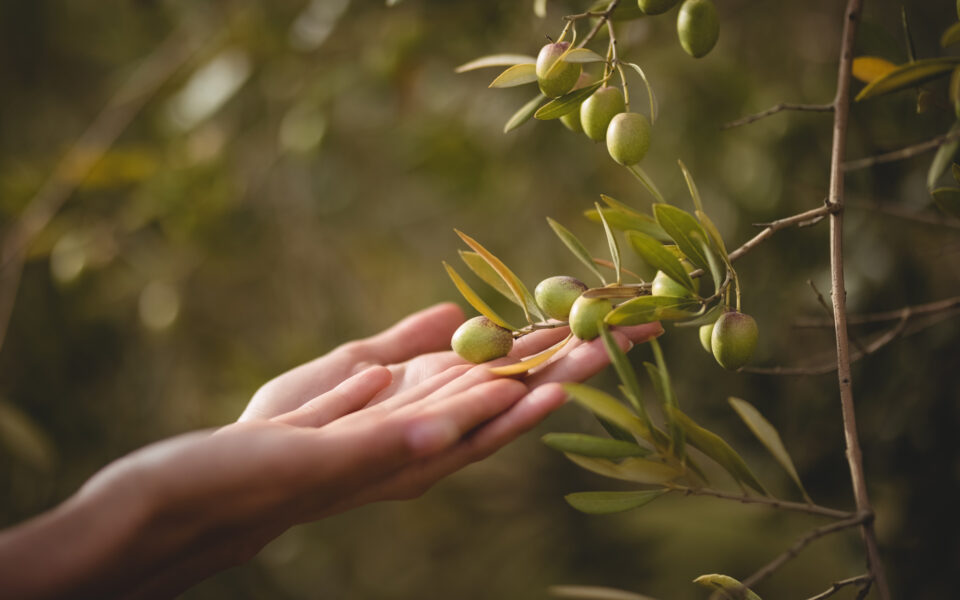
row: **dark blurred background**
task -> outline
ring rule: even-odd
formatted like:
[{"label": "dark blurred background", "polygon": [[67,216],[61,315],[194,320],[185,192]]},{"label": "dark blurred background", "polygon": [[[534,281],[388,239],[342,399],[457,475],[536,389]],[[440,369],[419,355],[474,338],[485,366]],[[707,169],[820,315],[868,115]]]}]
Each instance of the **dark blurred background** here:
[{"label": "dark blurred background", "polygon": [[[45,185],[57,186],[65,201],[30,241],[19,282],[5,264],[0,308],[13,303],[0,359],[0,525],[11,525],[55,505],[107,462],[157,439],[230,422],[266,379],[355,337],[367,335],[430,303],[459,298],[439,262],[456,260],[457,226],[502,257],[529,285],[556,273],[590,277],[546,227],[546,215],[561,221],[603,257],[603,231],[580,215],[602,192],[645,211],[651,199],[602,148],[552,122],[535,122],[503,135],[502,124],[534,93],[531,88],[488,90],[497,69],[456,75],[453,68],[480,55],[502,52],[536,53],[547,35],[558,36],[564,14],[584,11],[590,2],[549,2],[547,19],[536,18],[530,2],[408,0],[388,9],[381,0],[256,1],[8,0],[0,4],[0,223],[6,241]],[[593,419],[572,405],[496,456],[447,479],[418,501],[377,505],[289,531],[248,564],[198,585],[186,598],[543,598],[550,583],[614,585],[664,599],[707,597],[690,579],[712,571],[744,578],[820,520],[719,501],[668,496],[638,511],[603,517],[581,516],[562,501],[566,492],[624,487],[580,470],[537,441],[545,431],[594,431]],[[829,114],[785,113],[743,128],[720,131],[723,123],[782,101],[824,103],[833,99],[843,2],[761,2],[723,0],[720,43],[706,59],[691,60],[676,43],[675,14],[618,24],[622,55],[644,66],[662,108],[644,168],[673,202],[691,208],[676,160],[681,157],[696,176],[706,207],[732,248],[754,235],[752,224],[816,207],[826,195],[831,122]],[[958,499],[958,320],[949,312],[911,321],[896,340],[855,364],[853,377],[866,466],[884,558],[898,596],[916,598],[950,598],[949,573],[960,565],[955,509]],[[700,349],[695,330],[669,328],[663,342],[686,413],[726,437],[775,493],[795,500],[790,482],[725,403],[732,394],[752,402],[778,427],[814,499],[829,506],[852,508],[835,374],[793,377],[725,373]],[[852,313],[900,308],[960,294],[960,228],[939,218],[924,185],[932,153],[850,174],[846,273]],[[762,328],[755,366],[819,365],[832,359],[832,330],[794,328],[799,317],[826,317],[807,281],[829,293],[827,224],[783,232],[739,262],[745,306]],[[853,107],[849,158],[871,155],[944,133],[955,120],[944,99],[920,115],[912,89]],[[817,543],[756,590],[765,598],[804,598],[864,569],[858,535],[853,531]],[[857,52],[906,61],[899,2],[867,1]],[[957,18],[953,1],[906,2],[919,57],[936,56],[939,36]],[[890,329],[896,321],[854,329],[865,344]],[[78,147],[70,148],[104,109],[106,123]],[[640,79],[632,79],[635,109],[646,111]],[[110,104],[120,89],[135,103]],[[637,348],[633,360],[649,360],[649,349]],[[594,383],[614,389],[606,373]],[[943,81],[924,86],[943,95]]]}]

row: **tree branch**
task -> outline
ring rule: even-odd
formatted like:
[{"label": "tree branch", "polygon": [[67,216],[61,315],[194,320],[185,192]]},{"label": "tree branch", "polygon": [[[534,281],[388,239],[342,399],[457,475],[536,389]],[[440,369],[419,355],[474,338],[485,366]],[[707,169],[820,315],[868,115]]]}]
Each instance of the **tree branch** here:
[{"label": "tree branch", "polygon": [[[886,311],[850,316],[847,324],[861,324],[885,322],[902,318],[905,312],[911,317],[946,312],[960,306],[960,295],[938,301]],[[817,319],[803,319],[797,321],[793,326],[799,328],[817,328],[834,326],[832,321]]]},{"label": "tree branch", "polygon": [[743,587],[747,589],[751,588],[770,575],[788,561],[795,557],[807,546],[814,541],[827,535],[851,528],[871,520],[874,515],[868,513],[856,515],[848,519],[822,526],[812,530],[798,540],[790,547],[752,575],[742,581]]},{"label": "tree branch", "polygon": [[611,1],[606,10],[601,14],[599,19],[581,42],[576,46],[579,48],[585,47],[597,34],[608,20],[619,4],[620,0],[611,0]]},{"label": "tree branch", "polygon": [[858,576],[836,582],[832,584],[830,588],[814,596],[807,599],[808,600],[823,600],[831,596],[844,587],[852,585],[859,585],[863,586],[867,589],[869,589],[869,585],[872,581],[872,576],[869,574],[863,574]]},{"label": "tree branch", "polygon": [[856,515],[853,513],[829,508],[814,504],[791,502],[763,496],[751,496],[731,494],[708,488],[694,488],[667,484],[666,488],[688,495],[707,496],[749,504],[763,504],[779,509],[805,513],[837,519],[850,519]]},{"label": "tree branch", "polygon": [[905,209],[895,205],[882,204],[875,202],[863,202],[865,203],[847,204],[847,208],[872,211],[893,217],[929,225],[960,229],[960,219],[952,218],[944,216],[938,216],[934,214],[923,214]]},{"label": "tree branch", "polygon": [[720,128],[724,130],[749,124],[783,111],[812,112],[830,112],[834,110],[834,103],[826,104],[809,104],[781,103],[763,111],[725,124]]},{"label": "tree branch", "polygon": [[[764,367],[742,368],[743,372],[755,374],[778,375],[792,375],[796,376],[811,375],[820,375],[829,373],[839,370],[836,361],[821,365],[809,367]],[[850,358],[851,363],[855,362],[876,352],[893,341],[905,331],[908,319],[911,315],[908,309],[902,309],[900,317],[900,321],[892,328],[861,350],[857,350]]]},{"label": "tree branch", "polygon": [[949,142],[960,139],[960,130],[957,130],[931,138],[930,140],[879,155],[844,162],[842,166],[844,171],[849,171],[867,168],[879,164],[907,159],[925,152],[936,149]]},{"label": "tree branch", "polygon": [[[844,172],[842,164],[846,151],[853,49],[863,0],[848,0],[845,11],[834,108],[833,138],[830,165],[829,204],[840,209],[830,215],[830,261],[837,355],[837,368],[846,452],[857,511],[863,514],[873,514],[865,481],[862,454],[857,427],[851,375],[844,276],[843,234]],[[889,600],[890,595],[879,553],[872,521],[865,521],[860,525],[866,553],[868,570],[873,577],[881,600]]]}]

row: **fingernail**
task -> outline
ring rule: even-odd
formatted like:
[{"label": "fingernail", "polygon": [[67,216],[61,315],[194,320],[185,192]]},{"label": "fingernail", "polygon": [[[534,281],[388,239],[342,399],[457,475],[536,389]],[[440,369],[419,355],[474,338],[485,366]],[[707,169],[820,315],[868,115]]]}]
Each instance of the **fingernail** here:
[{"label": "fingernail", "polygon": [[437,418],[419,420],[413,423],[406,432],[406,439],[409,447],[417,456],[436,452],[449,446],[459,438],[460,434],[455,424],[447,419]]}]

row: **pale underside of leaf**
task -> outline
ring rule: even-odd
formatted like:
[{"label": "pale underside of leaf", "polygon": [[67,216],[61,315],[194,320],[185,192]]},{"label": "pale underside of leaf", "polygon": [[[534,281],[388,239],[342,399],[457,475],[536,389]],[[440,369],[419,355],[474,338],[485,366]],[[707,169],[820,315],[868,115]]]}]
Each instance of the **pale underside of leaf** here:
[{"label": "pale underside of leaf", "polygon": [[747,589],[737,580],[726,575],[718,574],[705,574],[694,579],[694,583],[717,591],[723,594],[720,600],[761,600],[759,596],[751,590]]},{"label": "pale underside of leaf", "polygon": [[573,335],[571,332],[565,339],[544,351],[538,354],[517,363],[488,369],[492,374],[500,376],[510,376],[524,373],[546,362],[559,352],[572,339]]},{"label": "pale underside of leaf", "polygon": [[454,72],[461,73],[483,68],[496,67],[507,67],[520,64],[535,64],[536,58],[531,56],[518,54],[505,54],[489,55],[472,60],[457,67]]},{"label": "pale underside of leaf", "polygon": [[509,67],[494,79],[489,86],[491,88],[505,88],[528,84],[537,81],[535,65],[531,63],[526,63],[514,65]]},{"label": "pale underside of leaf", "polygon": [[683,473],[665,464],[648,460],[643,458],[628,458],[619,463],[604,459],[584,457],[566,453],[567,458],[582,468],[600,475],[615,479],[650,485],[661,485],[672,481],[680,477]]},{"label": "pale underside of leaf", "polygon": [[585,48],[576,48],[571,50],[564,56],[564,60],[568,63],[586,63],[605,62],[605,58],[592,50]]},{"label": "pale underside of leaf", "polygon": [[605,317],[605,322],[610,325],[619,326],[637,325],[656,321],[671,320],[681,320],[697,316],[700,305],[697,300],[687,297],[651,296],[647,295],[634,298],[619,305]]},{"label": "pale underside of leaf", "polygon": [[459,237],[476,252],[485,259],[503,280],[513,293],[519,304],[523,309],[528,322],[533,322],[531,315],[536,315],[543,321],[543,316],[530,293],[520,280],[504,263],[475,240],[462,232],[455,230]]},{"label": "pale underside of leaf", "polygon": [[609,514],[622,512],[644,506],[669,491],[667,490],[645,490],[641,491],[578,492],[566,495],[565,499],[571,506],[579,511],[589,514]]}]

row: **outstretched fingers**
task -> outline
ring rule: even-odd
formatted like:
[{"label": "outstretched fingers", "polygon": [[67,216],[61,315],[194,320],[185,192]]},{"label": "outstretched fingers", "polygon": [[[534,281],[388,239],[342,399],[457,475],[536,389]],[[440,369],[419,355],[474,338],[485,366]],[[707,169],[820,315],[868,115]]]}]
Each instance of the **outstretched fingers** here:
[{"label": "outstretched fingers", "polygon": [[388,386],[392,380],[392,373],[387,367],[373,366],[346,380],[332,390],[305,403],[297,409],[274,418],[275,421],[291,425],[306,427],[320,427],[362,408],[379,392]]}]

